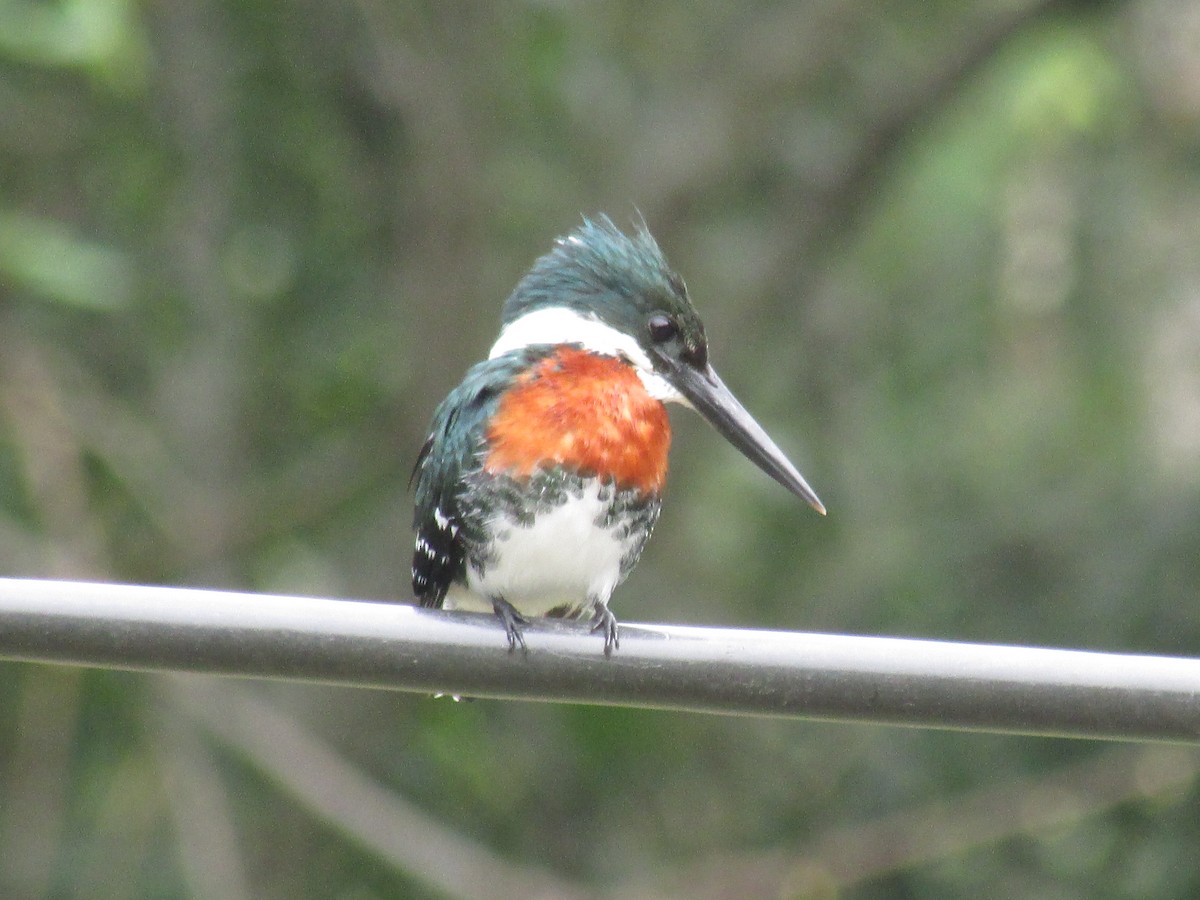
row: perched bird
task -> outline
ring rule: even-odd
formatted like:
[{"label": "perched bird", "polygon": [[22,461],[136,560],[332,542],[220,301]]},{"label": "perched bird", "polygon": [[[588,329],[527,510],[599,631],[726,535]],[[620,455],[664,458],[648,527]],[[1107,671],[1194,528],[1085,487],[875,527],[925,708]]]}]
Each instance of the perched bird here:
[{"label": "perched bird", "polygon": [[415,547],[412,571],[414,593],[423,606],[494,612],[504,623],[510,650],[525,646],[522,628],[532,616],[588,618],[603,636],[606,656],[618,645],[618,625],[607,602],[637,562],[659,516],[671,434],[665,403],[674,402],[693,408],[766,473],[824,515],[824,506],[797,470],[727,388],[710,365],[704,329],[680,277],[672,271],[643,223],[628,236],[604,216],[585,221],[533,264],[504,304],[501,331],[486,360],[474,365],[435,411],[430,434],[416,462]]}]

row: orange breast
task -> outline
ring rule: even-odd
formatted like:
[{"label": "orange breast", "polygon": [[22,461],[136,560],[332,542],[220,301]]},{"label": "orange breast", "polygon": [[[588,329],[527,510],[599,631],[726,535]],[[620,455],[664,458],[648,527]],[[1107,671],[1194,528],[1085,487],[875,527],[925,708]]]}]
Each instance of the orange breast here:
[{"label": "orange breast", "polygon": [[669,421],[664,404],[649,395],[632,366],[619,360],[568,347],[539,362],[505,393],[488,427],[489,452],[484,464],[486,471],[527,477],[537,467],[559,464],[612,477],[620,487],[634,487],[646,493],[659,493],[665,483],[670,435]]}]

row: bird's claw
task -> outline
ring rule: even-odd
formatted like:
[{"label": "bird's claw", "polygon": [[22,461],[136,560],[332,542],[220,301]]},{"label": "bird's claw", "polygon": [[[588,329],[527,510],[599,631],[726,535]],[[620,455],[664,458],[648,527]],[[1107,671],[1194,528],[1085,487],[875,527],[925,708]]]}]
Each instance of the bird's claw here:
[{"label": "bird's claw", "polygon": [[492,602],[495,614],[500,618],[504,626],[508,642],[508,648],[510,653],[514,652],[518,646],[524,654],[528,654],[528,648],[522,632],[523,627],[528,624],[528,620],[518,612],[512,604],[502,598],[494,598]]},{"label": "bird's claw", "polygon": [[602,632],[604,636],[604,656],[610,657],[614,649],[619,649],[619,626],[615,617],[605,604],[597,604],[591,628],[593,632]]}]

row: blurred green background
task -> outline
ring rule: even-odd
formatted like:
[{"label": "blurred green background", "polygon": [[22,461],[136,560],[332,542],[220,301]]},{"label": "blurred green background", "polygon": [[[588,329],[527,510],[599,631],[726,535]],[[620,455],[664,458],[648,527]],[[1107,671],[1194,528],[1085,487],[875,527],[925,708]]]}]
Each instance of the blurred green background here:
[{"label": "blurred green background", "polygon": [[[1200,7],[1189,0],[732,3],[149,2],[0,0],[0,573],[405,599],[411,546],[408,477],[434,406],[495,337],[501,302],[528,264],[586,212],[645,218],[704,315],[717,369],[807,475],[831,511],[824,521],[764,477],[693,415],[679,414],[665,512],[641,565],[613,599],[618,619],[912,636],[1200,655]],[[457,704],[414,696],[0,664],[0,895],[7,898],[778,897],[855,898],[1189,898],[1200,896],[1198,758],[1191,750],[496,702]]]}]

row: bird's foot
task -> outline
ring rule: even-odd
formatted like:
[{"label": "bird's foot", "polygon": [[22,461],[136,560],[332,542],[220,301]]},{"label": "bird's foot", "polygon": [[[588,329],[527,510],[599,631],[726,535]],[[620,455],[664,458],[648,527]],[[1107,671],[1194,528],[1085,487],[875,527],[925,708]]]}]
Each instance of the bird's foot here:
[{"label": "bird's foot", "polygon": [[606,604],[598,603],[592,621],[591,632],[602,632],[604,636],[604,655],[609,658],[613,651],[619,648],[619,628],[617,620]]},{"label": "bird's foot", "polygon": [[494,612],[501,619],[505,629],[510,653],[514,652],[519,646],[524,654],[528,654],[528,649],[522,631],[523,626],[528,625],[528,620],[518,612],[512,604],[502,598],[497,597],[492,600]]}]

